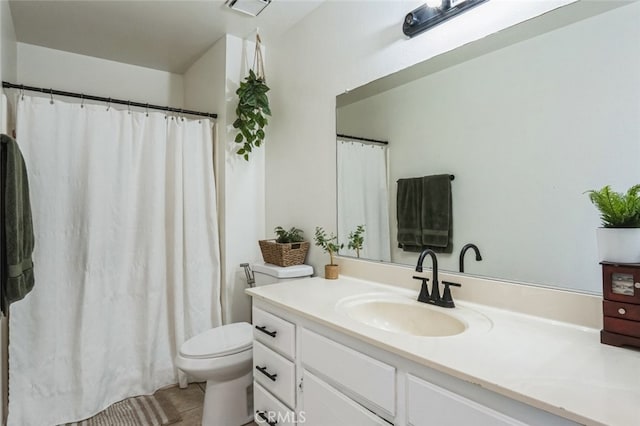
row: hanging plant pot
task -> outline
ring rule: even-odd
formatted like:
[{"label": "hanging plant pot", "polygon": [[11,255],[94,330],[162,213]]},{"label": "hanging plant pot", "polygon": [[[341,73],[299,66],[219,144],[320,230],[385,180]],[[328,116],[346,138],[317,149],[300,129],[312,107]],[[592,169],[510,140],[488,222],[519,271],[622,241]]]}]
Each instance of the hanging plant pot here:
[{"label": "hanging plant pot", "polygon": [[250,69],[249,74],[240,85],[236,92],[239,98],[238,105],[236,109],[236,113],[237,117],[232,126],[239,131],[235,138],[235,142],[242,145],[236,153],[243,156],[248,162],[250,153],[264,142],[265,136],[264,129],[268,123],[267,116],[271,115],[267,93],[270,89],[266,84],[266,79],[264,73],[264,68],[261,50],[261,41],[259,35],[256,35],[256,49],[254,59],[254,69]]}]

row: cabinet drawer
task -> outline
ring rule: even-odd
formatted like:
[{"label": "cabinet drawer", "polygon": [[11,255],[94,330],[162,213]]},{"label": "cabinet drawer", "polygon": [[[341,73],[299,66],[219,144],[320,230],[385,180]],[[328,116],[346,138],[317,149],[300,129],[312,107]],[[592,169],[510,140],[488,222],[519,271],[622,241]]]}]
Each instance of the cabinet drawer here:
[{"label": "cabinet drawer", "polygon": [[610,332],[629,336],[638,337],[640,338],[640,322],[625,320],[626,319],[614,318],[605,316],[603,319],[604,321],[604,330]]},{"label": "cabinet drawer", "polygon": [[303,386],[304,404],[303,409],[305,426],[349,425],[368,426],[389,426],[389,424],[379,417],[350,399],[317,377],[305,370],[303,377]]},{"label": "cabinet drawer", "polygon": [[603,314],[606,316],[619,318],[636,321],[640,321],[640,305],[637,305],[619,302],[603,300]]},{"label": "cabinet drawer", "polygon": [[263,310],[254,307],[252,310],[252,316],[254,327],[253,332],[254,338],[288,358],[293,359],[295,351],[295,325]]},{"label": "cabinet drawer", "polygon": [[263,425],[294,426],[296,420],[295,413],[283,404],[273,396],[254,380],[254,418],[256,423]]},{"label": "cabinet drawer", "polygon": [[301,333],[301,358],[303,364],[336,384],[337,388],[342,388],[358,395],[390,414],[395,416],[395,368],[308,330],[304,329]]},{"label": "cabinet drawer", "polygon": [[526,424],[444,389],[416,377],[409,375],[407,389],[407,416],[408,424],[415,426],[458,426],[462,425],[485,426],[524,426]]},{"label": "cabinet drawer", "polygon": [[254,341],[253,346],[253,374],[255,380],[271,393],[283,402],[290,407],[295,407],[295,365],[290,361],[258,342]]}]

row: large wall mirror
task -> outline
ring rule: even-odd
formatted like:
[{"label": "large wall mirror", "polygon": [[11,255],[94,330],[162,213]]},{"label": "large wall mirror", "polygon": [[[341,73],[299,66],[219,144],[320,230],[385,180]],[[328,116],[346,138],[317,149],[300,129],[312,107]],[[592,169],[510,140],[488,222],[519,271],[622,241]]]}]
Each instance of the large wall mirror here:
[{"label": "large wall mirror", "polygon": [[[640,3],[579,1],[366,85],[337,97],[337,127],[338,141],[338,234],[343,243],[358,224],[365,224],[365,242],[360,258],[415,266],[418,253],[398,249],[396,205],[398,179],[451,173],[453,253],[438,255],[440,270],[457,271],[460,250],[466,243],[476,243],[484,259],[477,263],[471,251],[466,257],[465,272],[476,275],[592,293],[601,293],[601,275],[594,231],[600,224],[598,213],[583,192],[609,184],[621,192],[640,180]],[[387,145],[361,141],[352,137],[387,141]],[[341,255],[356,256],[346,245]]]}]

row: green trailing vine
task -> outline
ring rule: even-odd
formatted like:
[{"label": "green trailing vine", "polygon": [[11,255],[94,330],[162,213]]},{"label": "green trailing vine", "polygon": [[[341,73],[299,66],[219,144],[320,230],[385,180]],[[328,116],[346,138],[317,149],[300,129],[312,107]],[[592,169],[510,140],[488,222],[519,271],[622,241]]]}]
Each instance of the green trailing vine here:
[{"label": "green trailing vine", "polygon": [[243,146],[237,150],[237,154],[243,156],[247,162],[249,159],[249,155],[255,148],[259,147],[263,144],[265,137],[265,133],[264,129],[268,123],[267,117],[271,114],[267,93],[270,89],[266,84],[266,79],[264,75],[264,67],[262,58],[260,37],[256,35],[256,49],[254,61],[254,67],[257,70],[250,69],[249,74],[240,85],[236,92],[238,96],[239,100],[236,110],[237,119],[234,121],[233,126],[238,132],[235,138],[235,142]]}]

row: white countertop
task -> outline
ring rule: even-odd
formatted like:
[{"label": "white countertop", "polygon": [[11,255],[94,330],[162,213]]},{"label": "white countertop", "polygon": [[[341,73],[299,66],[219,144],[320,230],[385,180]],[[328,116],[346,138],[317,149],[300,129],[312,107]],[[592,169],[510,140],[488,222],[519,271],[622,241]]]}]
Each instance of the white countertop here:
[{"label": "white countertop", "polygon": [[575,421],[589,425],[628,426],[640,424],[640,351],[614,347],[600,344],[599,330],[464,302],[456,301],[461,310],[474,311],[487,317],[491,323],[491,327],[472,332],[475,324],[469,323],[469,332],[447,337],[420,337],[385,331],[358,322],[336,308],[337,302],[344,298],[370,293],[379,292],[416,297],[417,293],[413,291],[342,276],[337,281],[316,278],[286,282],[246,290],[249,295],[413,361],[476,384],[511,398]]}]

